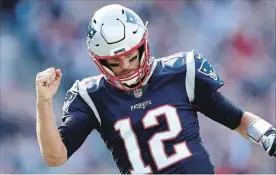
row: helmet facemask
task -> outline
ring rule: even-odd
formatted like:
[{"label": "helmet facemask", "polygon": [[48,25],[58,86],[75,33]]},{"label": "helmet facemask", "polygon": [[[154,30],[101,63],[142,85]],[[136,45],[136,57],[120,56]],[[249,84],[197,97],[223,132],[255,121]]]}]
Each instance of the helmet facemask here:
[{"label": "helmet facemask", "polygon": [[[90,55],[93,59],[100,71],[104,76],[108,83],[109,83],[118,88],[122,90],[129,91],[134,90],[138,88],[143,85],[143,83],[149,74],[152,63],[152,61],[150,57],[150,48],[148,44],[148,40],[146,32],[145,35],[142,40],[138,45],[134,47],[130,50],[120,54],[113,56],[108,57],[110,58],[100,58],[95,55],[93,57],[93,53],[90,52]],[[117,58],[126,55],[131,52],[132,52],[137,49],[138,49],[139,55],[139,66],[137,70],[131,74],[126,76],[116,76],[113,72],[111,68],[107,63],[106,60],[108,59]]]}]

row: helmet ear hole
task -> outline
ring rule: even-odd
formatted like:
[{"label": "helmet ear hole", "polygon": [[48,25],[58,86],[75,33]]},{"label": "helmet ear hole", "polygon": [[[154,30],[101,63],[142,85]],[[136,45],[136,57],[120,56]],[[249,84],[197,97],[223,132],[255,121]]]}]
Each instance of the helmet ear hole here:
[{"label": "helmet ear hole", "polygon": [[[143,44],[138,48],[139,56],[139,63],[141,60],[141,58],[144,52],[145,48],[144,47],[145,43]],[[141,63],[140,62],[140,64],[141,64]]]},{"label": "helmet ear hole", "polygon": [[100,60],[100,63],[104,66],[110,69],[111,70],[112,70],[110,66],[108,64],[106,60]]}]

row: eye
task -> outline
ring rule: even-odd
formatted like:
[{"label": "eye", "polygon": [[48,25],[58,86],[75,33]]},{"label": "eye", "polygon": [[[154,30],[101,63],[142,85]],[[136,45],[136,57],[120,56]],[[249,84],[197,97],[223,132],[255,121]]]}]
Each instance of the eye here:
[{"label": "eye", "polygon": [[107,64],[111,67],[118,67],[119,65],[119,63],[109,63]]},{"label": "eye", "polygon": [[131,62],[132,62],[137,59],[137,55],[133,57],[128,61]]}]

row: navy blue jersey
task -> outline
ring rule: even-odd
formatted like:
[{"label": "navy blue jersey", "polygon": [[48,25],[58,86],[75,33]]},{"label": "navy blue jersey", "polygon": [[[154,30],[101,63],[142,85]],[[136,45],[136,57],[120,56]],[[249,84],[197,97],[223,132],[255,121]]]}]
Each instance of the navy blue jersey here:
[{"label": "navy blue jersey", "polygon": [[[118,167],[122,173],[214,173],[206,151],[199,136],[199,125],[196,112],[193,107],[192,103],[197,94],[194,92],[210,93],[214,92],[223,85],[223,81],[219,77],[214,68],[207,60],[194,51],[185,53],[180,53],[167,57],[155,59],[152,71],[144,86],[134,91],[128,92],[122,91],[107,83],[102,76],[88,78],[81,81],[77,81],[67,93],[63,111],[63,124],[59,128],[63,141],[68,149],[68,158],[79,148],[91,131],[95,129],[99,132],[107,147],[111,152]],[[197,162],[196,168],[192,162]]]}]

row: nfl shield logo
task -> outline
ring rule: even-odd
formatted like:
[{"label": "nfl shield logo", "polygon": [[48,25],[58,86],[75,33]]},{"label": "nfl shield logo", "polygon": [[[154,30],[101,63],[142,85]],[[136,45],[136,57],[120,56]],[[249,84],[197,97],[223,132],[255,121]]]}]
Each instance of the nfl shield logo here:
[{"label": "nfl shield logo", "polygon": [[143,94],[143,93],[142,89],[137,89],[132,92],[134,92],[134,96],[137,98],[140,98]]}]

